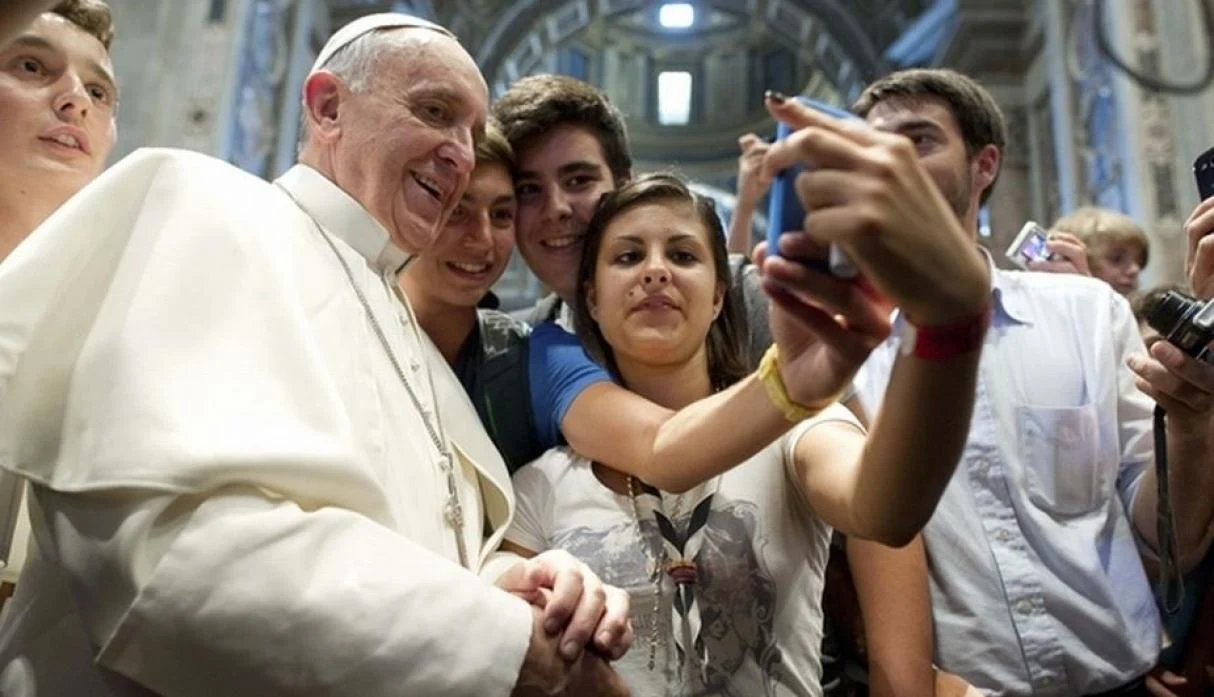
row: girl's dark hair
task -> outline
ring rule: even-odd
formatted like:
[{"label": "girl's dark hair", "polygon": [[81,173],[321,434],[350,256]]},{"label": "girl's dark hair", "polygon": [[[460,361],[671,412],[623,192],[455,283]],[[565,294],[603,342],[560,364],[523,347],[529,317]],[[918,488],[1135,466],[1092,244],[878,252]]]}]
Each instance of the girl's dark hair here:
[{"label": "girl's dark hair", "polygon": [[745,360],[744,337],[745,321],[741,304],[735,296],[740,291],[733,286],[724,234],[713,203],[709,198],[695,194],[678,178],[672,174],[658,173],[642,176],[625,183],[615,190],[604,195],[588,226],[577,281],[578,292],[574,309],[577,334],[590,355],[604,365],[617,379],[621,377],[611,348],[607,343],[597,323],[591,318],[585,289],[594,282],[598,257],[607,227],[616,217],[638,206],[650,204],[685,204],[691,208],[708,233],[716,279],[725,289],[721,311],[710,327],[706,340],[709,376],[713,389],[723,389],[750,373]]}]

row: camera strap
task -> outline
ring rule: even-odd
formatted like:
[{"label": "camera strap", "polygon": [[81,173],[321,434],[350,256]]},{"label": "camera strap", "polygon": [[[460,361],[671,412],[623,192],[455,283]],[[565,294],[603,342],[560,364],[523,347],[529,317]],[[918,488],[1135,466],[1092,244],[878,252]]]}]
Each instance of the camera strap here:
[{"label": "camera strap", "polygon": [[1157,491],[1157,537],[1159,553],[1159,585],[1158,592],[1165,614],[1172,615],[1180,611],[1185,601],[1185,587],[1179,568],[1178,544],[1170,497],[1170,481],[1167,457],[1166,412],[1158,403],[1154,410],[1154,439]]}]

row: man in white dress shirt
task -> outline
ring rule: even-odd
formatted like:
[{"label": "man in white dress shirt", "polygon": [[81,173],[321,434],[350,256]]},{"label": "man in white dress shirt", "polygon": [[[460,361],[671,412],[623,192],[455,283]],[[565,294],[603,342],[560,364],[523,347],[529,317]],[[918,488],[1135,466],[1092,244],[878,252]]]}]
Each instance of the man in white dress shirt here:
[{"label": "man in white dress shirt", "polygon": [[453,374],[417,325],[394,279],[411,254],[430,246],[466,187],[487,106],[487,87],[470,57],[442,27],[402,15],[375,15],[354,22],[329,40],[304,86],[307,134],[298,165],[272,185],[203,155],[167,150],[142,151],[115,166],[62,208],[0,267],[0,466],[32,482],[35,545],[13,604],[0,623],[0,695],[462,695],[553,694],[579,678],[578,694],[619,692],[605,658],[619,656],[630,642],[626,599],[565,555],[524,562],[494,553],[515,506],[506,471]]},{"label": "man in white dress shirt", "polygon": [[[1143,694],[1143,676],[1154,664],[1160,648],[1160,621],[1139,553],[1150,558],[1156,549],[1156,469],[1152,454],[1152,401],[1134,385],[1167,393],[1192,360],[1172,355],[1159,343],[1148,356],[1127,302],[1103,283],[1084,276],[992,270],[992,324],[985,340],[970,431],[963,458],[924,534],[931,578],[937,663],[991,695],[1048,695]],[[910,137],[922,163],[976,240],[978,211],[997,177],[1005,136],[1002,114],[989,94],[975,82],[950,70],[916,70],[893,74],[872,84],[854,106],[874,127]],[[1203,412],[1176,410],[1167,429],[1171,487],[1182,565],[1192,564],[1209,547],[1214,482],[1205,430],[1194,425],[1210,420],[1208,399]],[[895,335],[872,354],[856,379],[859,401],[868,414],[876,413],[901,342],[897,321]]]}]

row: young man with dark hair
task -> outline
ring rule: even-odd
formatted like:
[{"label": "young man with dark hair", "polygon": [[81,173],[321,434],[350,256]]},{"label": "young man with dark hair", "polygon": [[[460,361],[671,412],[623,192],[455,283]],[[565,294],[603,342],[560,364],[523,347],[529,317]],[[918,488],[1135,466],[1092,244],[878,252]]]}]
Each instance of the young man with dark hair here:
[{"label": "young man with dark hair", "polygon": [[[865,116],[879,104],[885,102],[915,102],[921,100],[937,100],[950,106],[966,156],[972,159],[988,146],[992,146],[1002,153],[1006,146],[1006,127],[1003,115],[993,97],[977,83],[954,71],[942,70],[909,70],[892,74],[872,84],[865,89],[851,108],[857,114]],[[955,182],[956,189],[942,192],[959,215],[968,207],[971,182],[963,179]],[[979,192],[978,205],[984,205],[991,195],[999,174],[997,167],[989,184]]]},{"label": "young man with dark hair", "polygon": [[[930,564],[937,663],[993,695],[1046,695],[1139,694],[1160,650],[1160,623],[1138,549],[1149,559],[1157,548],[1156,467],[1152,457],[1152,402],[1134,383],[1149,389],[1174,390],[1175,373],[1193,367],[1164,341],[1147,355],[1128,304],[1104,283],[1076,275],[1006,272],[991,268],[992,329],[986,336],[973,418],[963,458],[924,534]],[[1001,112],[989,94],[970,78],[948,70],[911,70],[877,81],[862,94],[854,108],[876,129],[905,136],[969,235],[968,245],[976,243],[978,211],[998,176],[1006,134]],[[1193,563],[1208,546],[1214,483],[1202,424],[1209,421],[1209,409],[1169,409],[1167,456],[1182,566]],[[856,379],[859,401],[868,414],[875,413],[887,388],[890,365],[914,338],[905,316],[895,319],[895,335],[873,353]]]},{"label": "young man with dark hair", "polygon": [[553,294],[537,303],[529,318],[532,323],[560,320],[568,327],[585,229],[602,195],[632,177],[632,164],[624,117],[601,91],[582,81],[559,75],[536,75],[520,79],[491,107],[516,153],[516,188],[519,200],[517,242],[520,253],[532,271]]}]

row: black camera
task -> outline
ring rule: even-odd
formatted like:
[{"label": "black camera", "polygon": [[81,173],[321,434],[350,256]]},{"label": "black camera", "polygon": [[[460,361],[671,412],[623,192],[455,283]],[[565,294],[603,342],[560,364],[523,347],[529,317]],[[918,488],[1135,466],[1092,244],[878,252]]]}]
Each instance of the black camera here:
[{"label": "black camera", "polygon": [[1193,357],[1206,362],[1214,363],[1214,352],[1209,349],[1210,342],[1214,340],[1214,300],[1201,301],[1177,291],[1168,291],[1148,304],[1146,311],[1146,322],[1165,339]]}]

